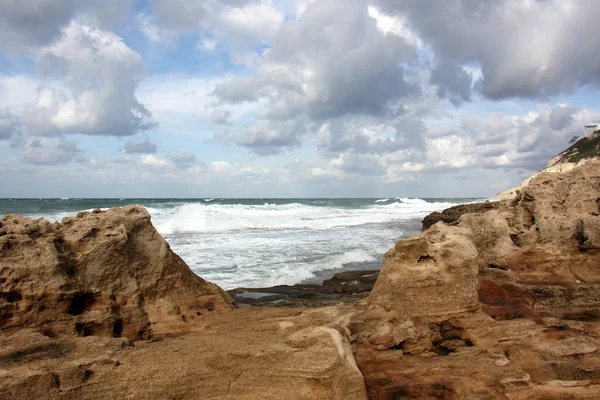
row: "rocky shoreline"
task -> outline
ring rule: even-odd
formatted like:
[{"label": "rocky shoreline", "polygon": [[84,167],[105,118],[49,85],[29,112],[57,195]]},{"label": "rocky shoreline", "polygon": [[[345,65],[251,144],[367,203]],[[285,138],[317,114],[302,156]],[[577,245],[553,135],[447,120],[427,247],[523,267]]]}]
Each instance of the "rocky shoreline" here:
[{"label": "rocky shoreline", "polygon": [[600,168],[600,160],[591,159],[563,172],[537,174],[509,200],[455,208],[430,216],[423,233],[400,241],[384,255],[382,271],[343,272],[321,284],[225,291],[193,274],[152,226],[148,212],[139,205],[82,214],[54,224],[7,214],[0,222],[0,398],[15,399],[163,399],[403,399],[597,399],[600,395]]},{"label": "rocky shoreline", "polygon": [[238,288],[226,291],[237,304],[243,306],[262,306],[285,307],[294,306],[317,307],[357,301],[366,298],[372,289],[381,270],[356,270],[336,273],[330,278],[323,281],[321,285],[311,284],[281,285],[263,288]]}]

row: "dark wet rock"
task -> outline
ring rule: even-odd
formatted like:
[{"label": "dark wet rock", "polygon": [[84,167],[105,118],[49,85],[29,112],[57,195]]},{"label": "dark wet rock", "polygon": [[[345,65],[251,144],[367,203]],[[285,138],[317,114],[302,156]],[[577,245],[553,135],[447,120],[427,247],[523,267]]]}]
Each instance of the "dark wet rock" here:
[{"label": "dark wet rock", "polygon": [[240,305],[260,306],[264,305],[281,307],[288,306],[307,306],[312,307],[328,305],[341,302],[352,302],[366,297],[372,289],[380,270],[372,270],[366,271],[360,270],[358,271],[346,271],[334,274],[332,278],[325,280],[322,285],[312,284],[282,285],[264,288],[238,288],[227,291],[229,295]]},{"label": "dark wet rock", "polygon": [[464,204],[451,207],[441,212],[434,212],[426,216],[422,221],[422,231],[424,231],[436,223],[441,221],[449,225],[456,225],[461,215],[469,213],[481,213],[500,208],[499,207],[501,202],[494,202],[487,201],[480,203]]}]

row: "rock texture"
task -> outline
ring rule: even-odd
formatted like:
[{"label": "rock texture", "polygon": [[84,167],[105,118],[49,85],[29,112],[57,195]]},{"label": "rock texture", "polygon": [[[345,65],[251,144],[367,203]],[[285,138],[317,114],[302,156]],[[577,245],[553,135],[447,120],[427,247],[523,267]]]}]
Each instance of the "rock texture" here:
[{"label": "rock texture", "polygon": [[51,339],[28,329],[9,335],[0,336],[0,398],[13,400],[48,399],[155,399],[159,400],[192,399],[265,399],[269,400],[290,399],[320,400],[339,399],[359,400],[367,399],[363,377],[355,362],[348,334],[342,325],[351,309],[327,307],[309,310],[243,307],[226,313],[215,313],[202,322],[194,321],[189,323],[196,326],[196,332],[155,340],[130,341],[125,339],[89,336],[66,339]]},{"label": "rock texture", "polygon": [[337,304],[341,302],[353,302],[365,298],[373,288],[380,270],[357,270],[355,271],[345,271],[334,274],[331,278],[323,281],[322,285],[311,284],[281,285],[264,288],[238,288],[227,291],[238,305],[285,307],[295,306],[316,307]]},{"label": "rock texture", "polygon": [[159,235],[150,222],[150,215],[141,206],[128,206],[123,208],[82,213],[55,224],[8,215],[0,221],[0,399],[7,399],[172,399],[366,399],[366,391],[363,377],[354,360],[349,331],[344,327],[356,309],[342,306],[312,310],[294,309],[242,308],[234,309],[232,299],[219,287],[196,276]]},{"label": "rock texture", "polygon": [[440,221],[450,225],[456,225],[459,219],[463,214],[474,213],[479,213],[497,209],[501,203],[495,202],[485,201],[487,202],[479,203],[463,204],[451,207],[441,212],[434,212],[426,216],[422,221],[422,231],[426,230],[433,225]]},{"label": "rock texture", "polygon": [[35,220],[9,215],[0,220],[0,329],[5,330],[23,327],[35,328],[48,337],[88,336],[96,335],[145,339],[175,331],[185,330],[185,320],[232,307],[232,299],[217,286],[196,276],[172,250],[151,224],[150,216],[144,208],[139,206],[128,206],[123,208],[82,213],[54,224],[42,219]]},{"label": "rock texture", "polygon": [[542,173],[532,178],[513,201],[500,201],[494,209],[484,208],[460,215],[450,226],[440,221],[421,234],[400,242],[385,255],[384,266],[368,299],[367,310],[351,325],[356,338],[355,351],[358,364],[364,374],[370,398],[382,399],[405,398],[478,399],[559,399],[600,398],[600,215],[600,160],[591,160],[563,174]]}]

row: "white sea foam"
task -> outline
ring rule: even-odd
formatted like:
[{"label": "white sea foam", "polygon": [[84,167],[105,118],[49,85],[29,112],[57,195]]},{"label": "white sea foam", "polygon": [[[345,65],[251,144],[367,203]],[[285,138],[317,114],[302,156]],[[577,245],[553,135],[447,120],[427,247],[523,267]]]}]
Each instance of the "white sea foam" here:
[{"label": "white sea foam", "polygon": [[321,230],[330,229],[338,227],[347,227],[421,217],[430,212],[452,206],[454,203],[429,203],[420,199],[403,199],[390,204],[377,204],[367,208],[356,208],[352,209],[327,207],[319,207],[295,203],[280,205],[266,203],[262,205],[233,205],[190,203],[176,206],[168,209],[159,209],[149,208],[154,223],[160,233],[165,235],[184,232],[217,232],[248,229],[298,229]]},{"label": "white sea foam", "polygon": [[407,204],[419,205],[436,204],[434,203],[429,203],[424,200],[417,198],[397,198],[398,201],[399,199],[402,203]]},{"label": "white sea foam", "polygon": [[[366,201],[349,202],[326,199],[308,202],[284,203],[270,200],[261,204],[245,204],[243,199],[237,204],[221,204],[222,200],[203,199],[187,202],[176,201],[152,202],[147,208],[157,229],[175,250],[198,275],[227,289],[238,287],[261,287],[282,284],[294,284],[305,281],[314,282],[344,268],[375,268],[381,265],[383,255],[400,237],[420,231],[420,219],[431,212],[450,207],[455,203],[439,202],[435,203],[413,198],[391,198]],[[55,211],[37,215],[53,221],[61,220],[66,216],[73,216],[75,212]]]}]

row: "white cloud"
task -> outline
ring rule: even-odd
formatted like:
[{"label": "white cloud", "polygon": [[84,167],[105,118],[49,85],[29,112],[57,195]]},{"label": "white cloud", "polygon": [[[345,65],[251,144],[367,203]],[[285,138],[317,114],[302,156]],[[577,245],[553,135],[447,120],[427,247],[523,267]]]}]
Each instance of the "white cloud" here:
[{"label": "white cloud", "polygon": [[152,143],[149,138],[145,138],[143,141],[135,142],[130,141],[126,143],[123,149],[124,153],[129,154],[136,154],[134,153],[145,154],[156,153],[157,149],[156,144]]},{"label": "white cloud", "polygon": [[[431,50],[440,78],[437,83],[443,88],[443,92],[457,99],[468,100],[464,93],[470,91],[471,81],[464,76],[473,71],[475,79],[480,76],[477,87],[485,96],[494,99],[519,97],[542,98],[563,93],[571,93],[584,85],[600,83],[600,55],[596,50],[600,45],[600,38],[597,34],[596,17],[600,11],[600,2],[595,1],[535,0],[502,0],[492,1],[470,0],[447,0],[441,7],[438,0],[405,1],[387,0],[373,0],[379,10],[404,20]],[[457,84],[457,77],[463,83]],[[443,73],[449,70],[456,73]],[[461,72],[466,66],[467,72]]]},{"label": "white cloud", "polygon": [[214,110],[211,114],[209,120],[211,123],[221,125],[229,125],[231,124],[230,120],[231,116],[231,112],[224,110]]},{"label": "white cloud", "polygon": [[217,47],[217,42],[213,40],[205,38],[198,43],[197,48],[201,51],[208,51],[206,52],[214,51]]},{"label": "white cloud", "polygon": [[148,167],[159,170],[163,170],[169,167],[170,166],[168,160],[158,158],[151,154],[145,154],[141,156],[140,157],[140,158],[142,165],[148,166]]},{"label": "white cloud", "polygon": [[0,109],[0,140],[10,139],[20,133],[21,125],[20,118],[14,114],[10,110],[4,109]]},{"label": "white cloud", "polygon": [[38,48],[47,45],[60,36],[62,29],[75,19],[87,19],[99,24],[109,24],[119,18],[131,6],[132,0],[104,0],[100,2],[95,0],[29,0],[25,1],[13,0],[3,0],[0,4],[0,50],[4,50],[11,54],[35,55]]},{"label": "white cloud", "polygon": [[92,135],[125,136],[153,128],[155,124],[148,109],[137,100],[135,93],[140,77],[144,70],[140,56],[123,43],[120,37],[112,33],[88,26],[74,23],[63,29],[62,37],[56,42],[42,50],[38,62],[41,68],[59,75],[66,90],[62,90],[47,86],[39,86],[36,104],[27,105],[23,114],[23,121],[31,134],[49,136],[69,133],[79,133]]},{"label": "white cloud", "polygon": [[0,76],[0,107],[4,107],[9,108],[20,113],[27,104],[35,101],[37,94],[36,90],[39,85],[39,81],[30,75],[8,75]]},{"label": "white cloud", "polygon": [[[297,119],[297,124],[323,123],[348,116],[362,116],[386,119],[397,128],[407,123],[405,102],[412,102],[420,95],[421,87],[401,64],[416,59],[416,50],[404,37],[387,35],[378,28],[375,20],[369,16],[366,3],[359,1],[328,1],[310,3],[298,19],[286,21],[273,39],[273,46],[263,59],[255,77],[234,77],[225,84],[217,85],[214,94],[223,103],[235,104],[260,101],[267,103],[261,115],[271,126],[285,120]],[[277,128],[278,135],[270,134],[269,151],[261,154],[272,154],[278,152],[275,147],[280,146],[280,151],[299,141],[299,134],[286,134],[289,130]],[[257,135],[247,131],[237,143],[249,147],[248,136],[254,142]],[[400,135],[414,135],[403,131]]]},{"label": "white cloud", "polygon": [[26,139],[20,142],[20,160],[25,163],[36,165],[57,165],[69,163],[74,159],[77,154],[81,152],[77,147],[77,142],[73,140],[61,139],[57,142],[49,138],[38,138],[34,139]]}]

